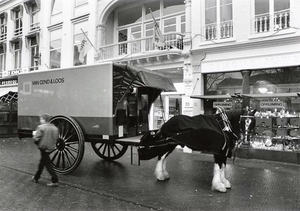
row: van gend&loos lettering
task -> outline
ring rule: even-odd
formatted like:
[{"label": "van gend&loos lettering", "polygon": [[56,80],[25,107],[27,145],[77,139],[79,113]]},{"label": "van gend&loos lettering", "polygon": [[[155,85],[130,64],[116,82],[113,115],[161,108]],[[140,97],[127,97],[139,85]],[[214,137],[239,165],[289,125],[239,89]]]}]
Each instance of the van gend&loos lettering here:
[{"label": "van gend&loos lettering", "polygon": [[44,85],[53,84],[64,83],[64,78],[56,78],[54,79],[48,79],[38,80],[32,81],[32,85]]}]

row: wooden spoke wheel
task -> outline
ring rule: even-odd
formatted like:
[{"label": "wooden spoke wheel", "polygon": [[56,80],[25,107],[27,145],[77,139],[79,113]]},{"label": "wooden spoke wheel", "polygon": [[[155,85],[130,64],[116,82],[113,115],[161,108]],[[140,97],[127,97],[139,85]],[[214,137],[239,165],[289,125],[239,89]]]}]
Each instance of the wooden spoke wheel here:
[{"label": "wooden spoke wheel", "polygon": [[127,150],[128,146],[127,144],[114,143],[110,143],[100,142],[101,143],[95,142],[91,142],[92,147],[93,149],[99,157],[103,158],[102,159],[110,161],[115,160],[123,156]]},{"label": "wooden spoke wheel", "polygon": [[82,131],[79,125],[73,118],[66,116],[55,116],[49,121],[52,123],[59,129],[59,139],[57,140],[56,147],[50,154],[50,159],[54,168],[56,172],[63,174],[67,174],[73,171],[78,167],[82,160],[84,153],[84,136]]}]

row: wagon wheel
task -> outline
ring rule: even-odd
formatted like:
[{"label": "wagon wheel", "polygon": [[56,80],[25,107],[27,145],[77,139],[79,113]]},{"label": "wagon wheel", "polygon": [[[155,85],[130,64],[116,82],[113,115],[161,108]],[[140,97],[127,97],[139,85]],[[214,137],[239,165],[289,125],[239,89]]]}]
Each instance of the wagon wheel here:
[{"label": "wagon wheel", "polygon": [[110,161],[115,160],[119,158],[124,155],[127,150],[128,146],[127,144],[115,143],[106,143],[100,142],[102,143],[96,142],[91,142],[92,147],[93,149],[99,157],[103,158],[102,159]]},{"label": "wagon wheel", "polygon": [[78,167],[82,160],[84,153],[84,136],[82,131],[80,127],[76,121],[72,118],[67,116],[55,116],[49,121],[52,123],[59,129],[59,139],[57,140],[56,147],[50,154],[50,159],[55,170],[59,173],[63,174],[67,174],[73,171]]}]

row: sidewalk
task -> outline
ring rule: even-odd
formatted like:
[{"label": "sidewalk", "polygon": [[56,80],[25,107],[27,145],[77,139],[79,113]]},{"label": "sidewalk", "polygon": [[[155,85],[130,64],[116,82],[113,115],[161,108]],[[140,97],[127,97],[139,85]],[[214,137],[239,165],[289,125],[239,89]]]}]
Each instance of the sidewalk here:
[{"label": "sidewalk", "polygon": [[81,164],[75,171],[68,175],[59,175],[61,187],[53,188],[46,187],[49,177],[45,170],[42,180],[37,185],[29,180],[36,170],[39,154],[31,140],[0,139],[0,198],[1,210],[133,210],[172,210],[176,211],[187,210],[193,211],[200,210],[287,210],[295,211],[300,209],[300,165],[254,160],[237,159],[234,165],[228,159],[228,177],[232,184],[232,189],[225,193],[219,193],[210,190],[212,175],[213,161],[211,155],[198,153],[187,154],[177,150],[170,155],[167,166],[171,179],[165,182],[157,182],[153,176],[156,160],[142,161],[140,166],[130,165],[130,156],[129,152],[116,162],[106,162],[100,159],[91,148],[89,143],[86,143],[85,155]]}]

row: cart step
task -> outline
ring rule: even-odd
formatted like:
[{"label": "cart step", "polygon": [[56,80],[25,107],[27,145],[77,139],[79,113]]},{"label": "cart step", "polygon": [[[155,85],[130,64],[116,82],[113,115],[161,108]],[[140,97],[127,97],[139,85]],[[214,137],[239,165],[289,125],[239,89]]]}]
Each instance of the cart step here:
[{"label": "cart step", "polygon": [[139,147],[142,136],[143,135],[139,135],[139,136],[130,137],[126,138],[120,138],[115,140],[117,144],[118,143],[124,143],[130,146],[131,150],[131,165],[140,165],[140,160],[138,152],[138,147]]}]

